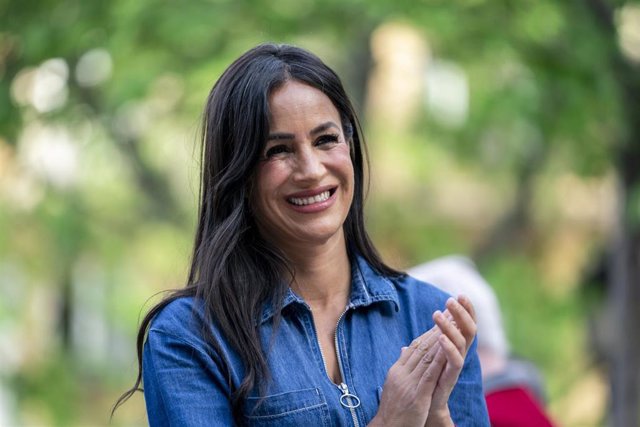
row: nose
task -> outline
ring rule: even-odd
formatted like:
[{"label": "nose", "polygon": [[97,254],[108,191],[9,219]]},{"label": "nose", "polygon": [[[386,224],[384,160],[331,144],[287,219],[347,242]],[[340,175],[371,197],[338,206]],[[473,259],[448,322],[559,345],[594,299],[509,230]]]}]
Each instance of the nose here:
[{"label": "nose", "polygon": [[292,177],[295,181],[304,183],[318,181],[322,176],[324,172],[324,166],[319,153],[309,147],[306,147],[299,151],[295,157],[296,164]]}]

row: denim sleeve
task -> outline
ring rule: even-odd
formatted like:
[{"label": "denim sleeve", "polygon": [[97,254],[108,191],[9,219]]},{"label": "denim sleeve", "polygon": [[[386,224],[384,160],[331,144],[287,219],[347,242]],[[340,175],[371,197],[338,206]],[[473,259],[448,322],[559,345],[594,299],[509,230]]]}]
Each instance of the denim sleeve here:
[{"label": "denim sleeve", "polygon": [[466,358],[462,371],[449,399],[449,406],[453,421],[456,427],[477,426],[490,426],[482,385],[481,371],[476,349],[478,339],[474,339]]},{"label": "denim sleeve", "polygon": [[179,426],[232,425],[231,405],[229,397],[229,387],[216,361],[203,350],[192,345],[185,340],[164,331],[152,328],[149,332],[144,348],[143,361],[143,385],[149,425],[153,427],[160,426]]}]

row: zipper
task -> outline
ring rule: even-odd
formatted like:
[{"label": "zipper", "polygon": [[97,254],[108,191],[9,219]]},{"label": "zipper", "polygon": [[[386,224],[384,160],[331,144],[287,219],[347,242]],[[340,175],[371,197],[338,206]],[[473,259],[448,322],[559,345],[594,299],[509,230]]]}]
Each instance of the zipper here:
[{"label": "zipper", "polygon": [[347,385],[343,382],[337,386],[341,390],[342,394],[340,398],[340,402],[342,406],[349,409],[351,413],[354,425],[354,426],[359,427],[359,423],[354,409],[360,406],[360,399],[355,395],[350,393]]},{"label": "zipper", "polygon": [[[347,385],[344,381],[346,381],[339,350],[338,337],[338,327],[340,322],[344,316],[351,307],[351,304],[349,304],[338,319],[334,334],[334,342],[339,370],[342,380],[340,384],[336,385],[342,394],[340,397],[340,404],[344,407],[350,410],[353,422],[355,427],[360,427],[355,409],[360,406],[360,399],[355,395],[350,392]],[[320,350],[321,357],[328,377],[329,377],[325,358],[322,352],[322,349],[318,341],[318,346]]]},{"label": "zipper", "polygon": [[[337,387],[341,390],[342,394],[340,398],[340,402],[342,406],[347,408],[350,410],[355,427],[359,427],[359,424],[355,410],[360,404],[360,400],[357,396],[350,393],[348,387],[345,383],[346,379],[343,368],[339,350],[338,335],[338,329],[340,321],[351,307],[351,304],[349,304],[339,318],[337,322],[334,334],[334,342],[339,369],[341,376],[343,382]],[[355,403],[351,402],[355,399]],[[348,402],[346,405],[344,401]]]}]

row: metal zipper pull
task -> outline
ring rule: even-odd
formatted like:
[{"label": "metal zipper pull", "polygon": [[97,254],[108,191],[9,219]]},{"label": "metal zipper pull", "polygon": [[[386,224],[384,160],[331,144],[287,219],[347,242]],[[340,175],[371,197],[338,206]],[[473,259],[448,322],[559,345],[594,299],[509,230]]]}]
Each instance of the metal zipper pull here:
[{"label": "metal zipper pull", "polygon": [[342,393],[340,398],[340,402],[343,407],[350,409],[354,409],[360,406],[360,399],[355,395],[350,393],[347,385],[344,382],[338,385]]}]

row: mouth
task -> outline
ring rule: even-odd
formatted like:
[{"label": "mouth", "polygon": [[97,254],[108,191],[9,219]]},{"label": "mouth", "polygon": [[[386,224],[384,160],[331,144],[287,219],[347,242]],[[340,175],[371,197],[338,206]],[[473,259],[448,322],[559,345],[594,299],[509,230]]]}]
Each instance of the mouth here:
[{"label": "mouth", "polygon": [[303,197],[288,197],[287,200],[288,203],[298,206],[305,206],[323,202],[329,199],[336,191],[337,187],[334,187],[329,189],[322,191],[316,194]]}]

